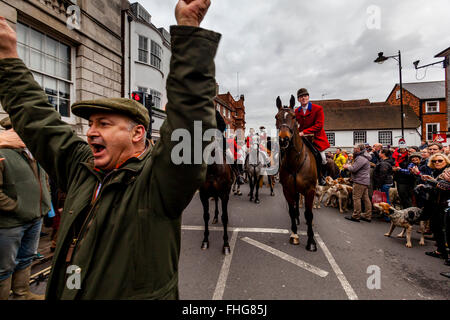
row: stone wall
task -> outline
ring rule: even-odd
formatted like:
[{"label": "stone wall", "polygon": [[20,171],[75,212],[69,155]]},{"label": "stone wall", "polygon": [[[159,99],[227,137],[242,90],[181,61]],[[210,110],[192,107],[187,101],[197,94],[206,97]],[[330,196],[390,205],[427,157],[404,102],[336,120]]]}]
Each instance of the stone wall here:
[{"label": "stone wall", "polygon": [[[71,103],[81,100],[87,100],[108,97],[120,97],[122,90],[122,75],[121,66],[122,62],[121,15],[121,10],[126,1],[120,0],[78,0],[77,2],[81,10],[81,19],[80,30],[71,30],[67,25],[67,21],[70,15],[66,11],[71,2],[67,0],[0,0],[0,12],[13,24],[20,22],[28,24],[34,28],[72,47],[74,60],[72,60],[74,74],[72,78],[74,84],[72,92]],[[77,133],[83,136],[87,130],[87,121],[83,120],[72,115],[68,122],[72,124]],[[4,111],[0,109],[0,119],[5,116]]]}]

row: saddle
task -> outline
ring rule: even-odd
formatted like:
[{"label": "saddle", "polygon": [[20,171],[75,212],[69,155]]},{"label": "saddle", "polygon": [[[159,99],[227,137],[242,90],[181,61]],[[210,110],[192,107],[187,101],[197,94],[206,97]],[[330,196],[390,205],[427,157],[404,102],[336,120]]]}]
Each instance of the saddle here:
[{"label": "saddle", "polygon": [[322,158],[319,151],[317,149],[314,145],[313,143],[314,139],[314,137],[313,135],[309,136],[303,136],[302,139],[305,145],[310,149],[314,156],[316,160],[316,161],[318,168],[321,163],[322,165]]}]

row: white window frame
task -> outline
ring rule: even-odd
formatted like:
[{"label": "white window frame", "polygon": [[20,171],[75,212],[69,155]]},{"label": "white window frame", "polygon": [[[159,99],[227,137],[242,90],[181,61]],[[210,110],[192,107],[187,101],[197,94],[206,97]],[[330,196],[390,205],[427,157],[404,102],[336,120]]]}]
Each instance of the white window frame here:
[{"label": "white window frame", "polygon": [[[76,57],[74,48],[69,44],[65,43],[43,31],[38,29],[27,23],[19,21],[17,23],[22,25],[28,28],[27,33],[27,37],[31,42],[31,29],[43,35],[44,37],[43,51],[36,50],[28,43],[24,44],[19,42],[17,44],[23,46],[29,50],[24,62],[33,74],[33,77],[36,77],[36,74],[40,76],[49,78],[56,80],[58,105],[57,109],[56,109],[64,120],[70,123],[74,123],[75,118],[71,110],[72,102],[76,100],[75,96],[76,92],[74,79],[76,75]],[[31,50],[32,50],[42,53],[44,58],[49,55],[52,59],[56,59],[56,63],[64,61],[58,57],[52,56],[45,52],[45,48],[48,37],[49,38],[69,48],[69,54],[70,60],[68,63],[70,75],[68,80],[57,75],[50,74],[42,70],[31,68]],[[61,98],[59,94],[59,82],[66,82],[69,86],[69,99]],[[59,99],[67,100],[69,116],[61,115],[59,107]],[[42,88],[45,93],[45,88],[43,85]],[[42,62],[45,64],[45,58]]]},{"label": "white window frame", "polygon": [[162,109],[161,103],[161,99],[162,95],[159,91],[152,89],[150,89],[150,95],[152,95],[152,98],[154,105],[155,108]]},{"label": "white window frame", "polygon": [[147,93],[148,92],[148,88],[144,87],[141,87],[139,85],[137,91]]},{"label": "white window frame", "polygon": [[[384,146],[388,145],[392,146],[393,144],[393,132],[391,131],[379,131],[378,134],[378,142]],[[381,135],[388,133],[390,134],[390,139],[388,143],[383,143],[388,139],[384,137],[382,139]],[[383,140],[384,138],[385,140]]]},{"label": "white window frame", "polygon": [[[162,51],[163,49],[162,48],[156,41],[152,40],[150,42],[150,65],[161,71],[162,69],[162,55],[163,57]],[[157,50],[152,50],[155,48]]]},{"label": "white window frame", "polygon": [[[148,46],[149,42],[149,38],[138,34],[138,56],[137,58],[139,62],[148,64],[149,62],[149,50]],[[145,39],[147,41],[143,42],[147,44],[146,45],[145,48],[141,48],[141,38]],[[141,59],[140,53],[142,50],[145,54],[145,61],[141,60],[140,57]]]},{"label": "white window frame", "polygon": [[335,138],[336,134],[333,132],[326,132],[326,135],[328,140],[330,144],[330,146],[334,146],[333,147],[336,145],[336,141]]},{"label": "white window frame", "polygon": [[401,96],[400,94],[400,90],[397,90],[396,93],[396,100],[400,100]]},{"label": "white window frame", "polygon": [[[353,132],[353,144],[355,145],[367,143],[367,131],[362,130],[358,130]],[[359,134],[363,134],[364,138],[364,141],[358,141],[362,139],[360,138],[358,138],[359,140],[357,141],[357,135]]]},{"label": "white window frame", "polygon": [[[440,123],[426,123],[426,135],[427,141],[431,142],[433,141],[433,137],[432,135],[434,131],[436,134],[440,133]],[[438,130],[429,132],[429,126],[433,126],[436,125],[437,129]],[[429,135],[431,134],[431,139],[429,139]]]},{"label": "white window frame", "polygon": [[[437,113],[441,111],[439,111],[440,109],[440,104],[438,100],[433,100],[435,101],[426,101],[425,104],[425,112],[428,113]],[[429,104],[431,103],[436,103],[436,110],[430,111],[429,108]]]}]

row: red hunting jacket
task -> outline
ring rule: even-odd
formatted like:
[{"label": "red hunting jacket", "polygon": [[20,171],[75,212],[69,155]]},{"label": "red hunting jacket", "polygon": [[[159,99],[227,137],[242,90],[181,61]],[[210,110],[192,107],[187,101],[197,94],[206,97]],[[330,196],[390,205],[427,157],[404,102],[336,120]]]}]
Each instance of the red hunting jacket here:
[{"label": "red hunting jacket", "polygon": [[306,114],[304,114],[302,108],[300,107],[295,110],[296,118],[299,125],[299,131],[304,133],[305,135],[314,134],[314,143],[316,147],[319,151],[324,151],[330,147],[330,144],[327,138],[326,134],[324,130],[324,114],[323,109],[321,106],[313,104],[310,101]]}]

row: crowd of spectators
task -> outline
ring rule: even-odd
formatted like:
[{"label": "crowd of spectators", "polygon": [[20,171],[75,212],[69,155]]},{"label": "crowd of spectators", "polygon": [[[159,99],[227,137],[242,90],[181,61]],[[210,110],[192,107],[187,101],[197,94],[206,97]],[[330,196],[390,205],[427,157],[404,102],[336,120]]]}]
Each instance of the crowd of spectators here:
[{"label": "crowd of spectators", "polygon": [[[436,142],[427,144],[424,140],[419,147],[415,146],[407,147],[404,143],[397,147],[363,144],[354,147],[353,153],[348,153],[338,148],[334,154],[329,154],[339,168],[341,177],[345,178],[349,177],[353,180],[354,188],[353,194],[354,208],[353,215],[345,218],[349,220],[359,222],[359,220],[371,222],[371,204],[374,191],[379,191],[386,194],[386,202],[393,205],[390,193],[391,188],[396,189],[400,201],[398,209],[405,209],[411,207],[423,208],[423,220],[427,221],[425,232],[426,238],[436,241],[436,250],[424,254],[444,260],[445,265],[450,266],[449,252],[450,232],[450,161],[449,157],[450,147]],[[450,277],[450,272],[442,272],[443,276]],[[385,221],[389,221],[389,217],[384,217]]]}]

